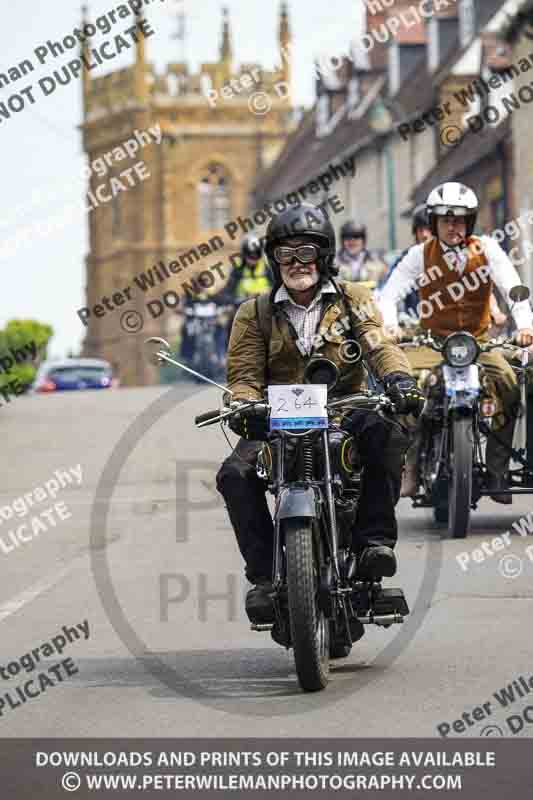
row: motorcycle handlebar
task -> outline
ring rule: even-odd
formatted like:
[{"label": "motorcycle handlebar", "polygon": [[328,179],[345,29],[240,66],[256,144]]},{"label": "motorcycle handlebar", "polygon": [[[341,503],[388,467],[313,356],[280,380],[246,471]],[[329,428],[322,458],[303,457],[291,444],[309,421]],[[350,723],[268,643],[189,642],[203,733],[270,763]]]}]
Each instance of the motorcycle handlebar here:
[{"label": "motorcycle handlebar", "polygon": [[[249,414],[250,416],[268,418],[270,411],[270,407],[267,403],[251,401],[253,402],[234,402],[229,408],[213,411],[209,411],[195,417],[195,424],[203,427],[229,418],[235,414]],[[394,404],[386,395],[357,394],[335,400],[327,405],[328,412],[351,406],[357,405],[361,408],[383,410],[395,413],[396,409]]]},{"label": "motorcycle handlebar", "polygon": [[199,415],[195,417],[195,424],[197,425],[203,423],[208,422],[215,419],[219,417],[221,412],[217,409],[218,410],[209,411]]},{"label": "motorcycle handlebar", "polygon": [[215,411],[210,411],[195,417],[195,424],[203,426],[217,422],[230,417],[235,414],[249,412],[257,417],[261,416],[266,418],[271,410],[267,404],[253,401],[249,402],[233,402],[230,407]]}]

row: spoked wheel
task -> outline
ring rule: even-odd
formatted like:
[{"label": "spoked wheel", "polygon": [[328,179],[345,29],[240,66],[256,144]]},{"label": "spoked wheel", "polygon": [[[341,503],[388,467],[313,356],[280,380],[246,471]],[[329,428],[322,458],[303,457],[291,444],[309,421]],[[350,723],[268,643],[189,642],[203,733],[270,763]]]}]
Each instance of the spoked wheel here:
[{"label": "spoked wheel", "polygon": [[297,675],[301,687],[306,691],[317,691],[323,689],[328,684],[329,664],[329,623],[318,604],[318,594],[317,565],[314,550],[312,522],[306,519],[291,519],[284,521],[284,536],[286,549],[288,600],[291,636]]},{"label": "spoked wheel", "polygon": [[472,492],[472,462],[473,448],[471,439],[472,421],[471,417],[461,417],[453,419],[450,448],[450,477],[448,534],[454,538],[465,538],[468,534]]}]

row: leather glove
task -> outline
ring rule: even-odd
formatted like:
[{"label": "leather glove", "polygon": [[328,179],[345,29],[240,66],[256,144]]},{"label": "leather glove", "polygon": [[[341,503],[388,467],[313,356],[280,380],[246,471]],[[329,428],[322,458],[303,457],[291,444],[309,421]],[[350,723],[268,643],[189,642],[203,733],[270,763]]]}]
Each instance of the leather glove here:
[{"label": "leather glove", "polygon": [[241,413],[237,413],[229,418],[228,425],[232,431],[246,440],[264,441],[268,437],[269,431],[269,424],[267,419],[262,415],[254,414],[253,407]]},{"label": "leather glove", "polygon": [[425,397],[419,389],[415,379],[406,373],[397,372],[399,373],[392,373],[385,378],[385,391],[390,400],[394,403],[399,414],[413,414],[416,418],[421,414],[425,401]]}]

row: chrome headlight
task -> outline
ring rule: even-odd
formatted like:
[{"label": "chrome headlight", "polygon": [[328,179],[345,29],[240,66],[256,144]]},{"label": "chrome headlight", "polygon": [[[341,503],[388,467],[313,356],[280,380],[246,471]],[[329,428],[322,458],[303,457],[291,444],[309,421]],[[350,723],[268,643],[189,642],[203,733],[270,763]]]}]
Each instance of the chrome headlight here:
[{"label": "chrome headlight", "polygon": [[443,355],[446,363],[453,367],[458,368],[466,367],[472,364],[476,361],[479,354],[479,347],[475,338],[469,333],[462,332],[452,334],[447,337],[443,346]]}]

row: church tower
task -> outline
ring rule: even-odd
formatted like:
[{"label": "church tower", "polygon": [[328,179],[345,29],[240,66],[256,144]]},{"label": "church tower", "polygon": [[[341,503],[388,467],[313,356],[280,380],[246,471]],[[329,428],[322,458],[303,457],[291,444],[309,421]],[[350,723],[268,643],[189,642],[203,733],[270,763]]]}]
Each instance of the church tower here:
[{"label": "church tower", "polygon": [[[230,236],[226,227],[233,220],[250,216],[249,197],[260,164],[265,168],[277,157],[293,127],[293,109],[287,89],[280,91],[281,82],[290,85],[290,59],[282,59],[280,68],[268,71],[257,63],[242,64],[236,70],[229,11],[223,8],[219,61],[202,63],[197,73],[192,73],[184,59],[170,63],[162,75],[147,60],[147,45],[152,48],[165,32],[159,29],[147,40],[139,32],[133,65],[97,78],[86,68],[82,76],[83,106],[82,137],[90,172],[88,195],[89,252],[86,258],[86,306],[90,309],[83,347],[84,356],[105,358],[113,363],[123,385],[145,385],[159,382],[159,369],[149,363],[143,343],[150,336],[162,336],[173,342],[180,325],[178,314],[186,285],[191,286],[197,275],[210,272],[222,286],[232,267],[230,256],[238,251],[243,230]],[[281,52],[290,42],[287,2],[281,2],[279,42]],[[268,93],[273,106],[267,114],[255,114],[251,96],[258,92]],[[92,43],[86,41],[81,50],[88,59]],[[87,22],[90,14],[84,6],[82,19]],[[260,236],[264,227],[253,229]]]}]

